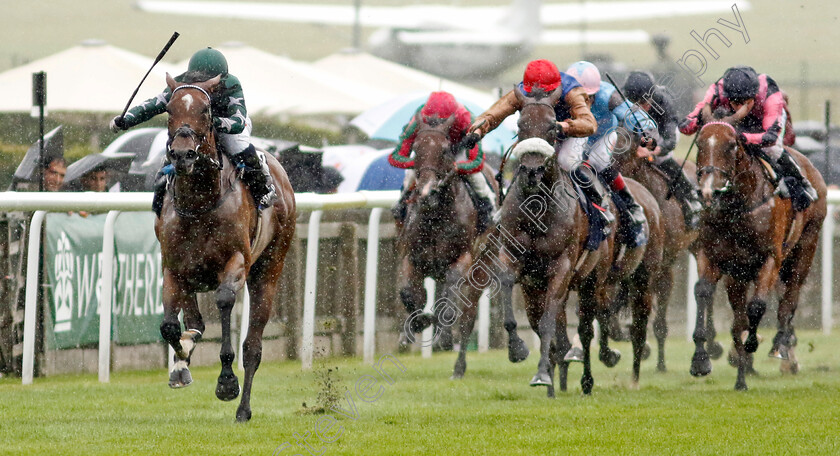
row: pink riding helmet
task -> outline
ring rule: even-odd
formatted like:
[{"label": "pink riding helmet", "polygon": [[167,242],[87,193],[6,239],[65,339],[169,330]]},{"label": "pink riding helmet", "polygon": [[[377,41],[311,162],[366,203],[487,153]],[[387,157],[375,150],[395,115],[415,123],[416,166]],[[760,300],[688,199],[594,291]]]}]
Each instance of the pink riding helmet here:
[{"label": "pink riding helmet", "polygon": [[595,65],[586,61],[580,61],[571,65],[566,71],[566,73],[575,78],[580,83],[584,90],[589,95],[593,95],[600,90],[601,77],[599,71]]}]

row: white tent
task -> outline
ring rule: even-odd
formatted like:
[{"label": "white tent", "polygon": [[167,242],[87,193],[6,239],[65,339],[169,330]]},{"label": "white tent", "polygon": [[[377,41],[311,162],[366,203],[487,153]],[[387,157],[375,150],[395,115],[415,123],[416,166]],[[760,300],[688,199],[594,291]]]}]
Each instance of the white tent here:
[{"label": "white tent", "polygon": [[313,63],[315,67],[333,74],[341,75],[344,79],[374,86],[378,89],[370,100],[374,106],[381,104],[397,96],[412,92],[427,91],[447,91],[458,97],[471,100],[482,106],[490,106],[497,99],[489,92],[481,91],[468,86],[427,73],[420,71],[362,52],[350,50],[330,55]]},{"label": "white tent", "polygon": [[[79,45],[58,53],[12,69],[0,74],[0,86],[5,91],[0,100],[0,112],[30,112],[32,108],[32,73],[43,71],[47,72],[47,111],[71,111],[120,113],[132,93],[153,62],[151,58],[115,47],[98,40],[88,40]],[[153,97],[165,88],[165,72],[172,68],[161,61],[149,75],[135,98],[135,103]]]},{"label": "white tent", "polygon": [[[276,55],[239,43],[226,43],[215,48],[224,54],[230,70],[241,82],[248,112],[253,113],[301,115],[332,113],[337,114],[356,114],[365,110],[374,104],[368,100],[368,93],[374,91],[371,86],[343,80],[340,72],[331,74],[307,64]],[[182,62],[181,66],[186,68],[188,62]]]}]

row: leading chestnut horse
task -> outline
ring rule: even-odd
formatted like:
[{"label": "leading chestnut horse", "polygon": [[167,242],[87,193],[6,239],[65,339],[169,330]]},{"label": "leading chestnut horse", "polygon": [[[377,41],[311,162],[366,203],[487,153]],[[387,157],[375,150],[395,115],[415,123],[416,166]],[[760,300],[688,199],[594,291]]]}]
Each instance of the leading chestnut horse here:
[{"label": "leading chestnut horse", "polygon": [[[162,336],[175,349],[176,357],[169,383],[172,388],[188,386],[192,381],[188,366],[191,355],[205,328],[196,300],[196,293],[215,290],[222,326],[221,358],[222,368],[216,387],[216,396],[225,402],[235,399],[240,393],[238,380],[232,369],[234,354],[231,343],[231,316],[236,294],[247,282],[250,295],[250,324],[244,342],[244,387],[235,420],[242,422],[251,419],[250,396],[253,379],[261,359],[263,330],[270,316],[277,285],[295,229],[295,208],[294,193],[284,170],[272,156],[266,155],[279,196],[273,207],[258,211],[251,196],[226,157],[218,152],[212,122],[210,95],[218,87],[219,77],[193,84],[179,84],[167,74],[167,83],[172,95],[167,107],[169,136],[167,156],[176,171],[169,185],[161,214],[155,223],[155,232],[160,243],[162,256],[164,317],[160,327]],[[184,332],[177,316],[183,310]]]},{"label": "leading chestnut horse", "polygon": [[[816,190],[819,198],[802,212],[794,212],[790,199],[784,199],[775,193],[775,187],[760,161],[745,151],[733,126],[721,121],[713,121],[703,126],[698,136],[697,175],[705,210],[702,216],[697,255],[699,280],[695,287],[697,306],[697,325],[694,333],[695,351],[691,365],[691,374],[697,376],[706,375],[711,372],[711,364],[704,348],[705,339],[704,310],[709,307],[718,281],[723,275],[727,276],[726,287],[734,315],[732,335],[738,358],[738,371],[735,390],[746,390],[745,374],[748,368],[749,354],[755,352],[758,345],[757,328],[764,313],[769,293],[779,279],[784,290],[778,308],[778,329],[769,355],[795,364],[789,351],[796,341],[792,321],[798,302],[800,289],[810,270],[826,211],[826,188],[822,177],[806,157],[792,149],[788,149]],[[745,342],[740,334],[749,331]],[[754,290],[748,301],[750,288]]]}]

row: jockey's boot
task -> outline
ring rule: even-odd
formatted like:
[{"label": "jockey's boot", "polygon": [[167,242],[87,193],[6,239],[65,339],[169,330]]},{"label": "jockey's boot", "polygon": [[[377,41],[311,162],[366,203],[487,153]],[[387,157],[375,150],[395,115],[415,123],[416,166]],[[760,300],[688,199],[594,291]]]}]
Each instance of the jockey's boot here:
[{"label": "jockey's boot", "polygon": [[679,164],[673,158],[669,157],[657,166],[670,177],[669,185],[673,194],[679,202],[683,212],[686,227],[691,230],[696,229],[699,225],[700,214],[702,211],[702,205],[698,197],[697,188],[688,179]]},{"label": "jockey's boot", "polygon": [[242,170],[243,181],[247,185],[258,208],[258,210],[262,210],[271,206],[278,198],[275,187],[265,157],[257,153],[253,145],[248,145],[250,146],[238,154],[228,156],[233,164]]},{"label": "jockey's boot", "polygon": [[802,173],[800,168],[791,155],[785,150],[776,163],[776,167],[781,177],[791,177],[796,181],[800,189],[789,189],[792,203],[796,211],[802,211],[808,208],[810,204],[819,198],[816,191],[808,180]]},{"label": "jockey's boot", "polygon": [[410,193],[411,193],[411,189],[402,188],[400,196],[398,200],[395,204],[391,209],[391,212],[397,223],[401,223],[404,221],[407,214],[407,203]]},{"label": "jockey's boot", "polygon": [[621,212],[621,218],[625,224],[626,234],[626,243],[630,244],[629,246],[634,248],[643,245],[646,241],[645,235],[643,228],[646,218],[642,209],[635,200],[624,182],[620,173],[610,184],[614,196],[620,198],[622,204],[616,204]]},{"label": "jockey's boot", "polygon": [[[577,184],[588,200],[600,208],[597,211],[601,216],[604,226],[610,225],[615,222],[615,218],[609,210],[605,208],[603,202],[606,193],[595,183],[593,176],[594,172],[587,164],[583,164],[572,170],[573,181]],[[589,168],[588,171],[583,168]]]},{"label": "jockey's boot", "polygon": [[169,163],[168,159],[165,159],[163,166],[158,172],[155,177],[153,185],[153,197],[152,208],[157,217],[160,217],[162,210],[168,182],[168,175],[173,172],[173,166]]},{"label": "jockey's boot", "polygon": [[476,227],[478,235],[482,233],[491,225],[491,221],[495,223],[494,216],[496,212],[495,202],[495,195],[492,191],[484,175],[480,172],[465,175],[465,180],[468,182],[471,189],[469,193],[472,199],[477,213]]}]

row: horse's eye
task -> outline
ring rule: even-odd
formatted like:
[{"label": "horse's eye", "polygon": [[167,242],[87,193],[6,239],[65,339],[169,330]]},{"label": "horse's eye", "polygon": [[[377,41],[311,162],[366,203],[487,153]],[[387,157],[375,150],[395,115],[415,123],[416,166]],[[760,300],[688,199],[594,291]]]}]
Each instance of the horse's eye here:
[{"label": "horse's eye", "polygon": [[545,167],[546,166],[542,165],[538,167],[537,168],[537,172],[540,173],[544,173],[545,171]]},{"label": "horse's eye", "polygon": [[527,172],[527,167],[524,165],[520,165],[519,167],[519,171],[525,173],[523,172]]}]

